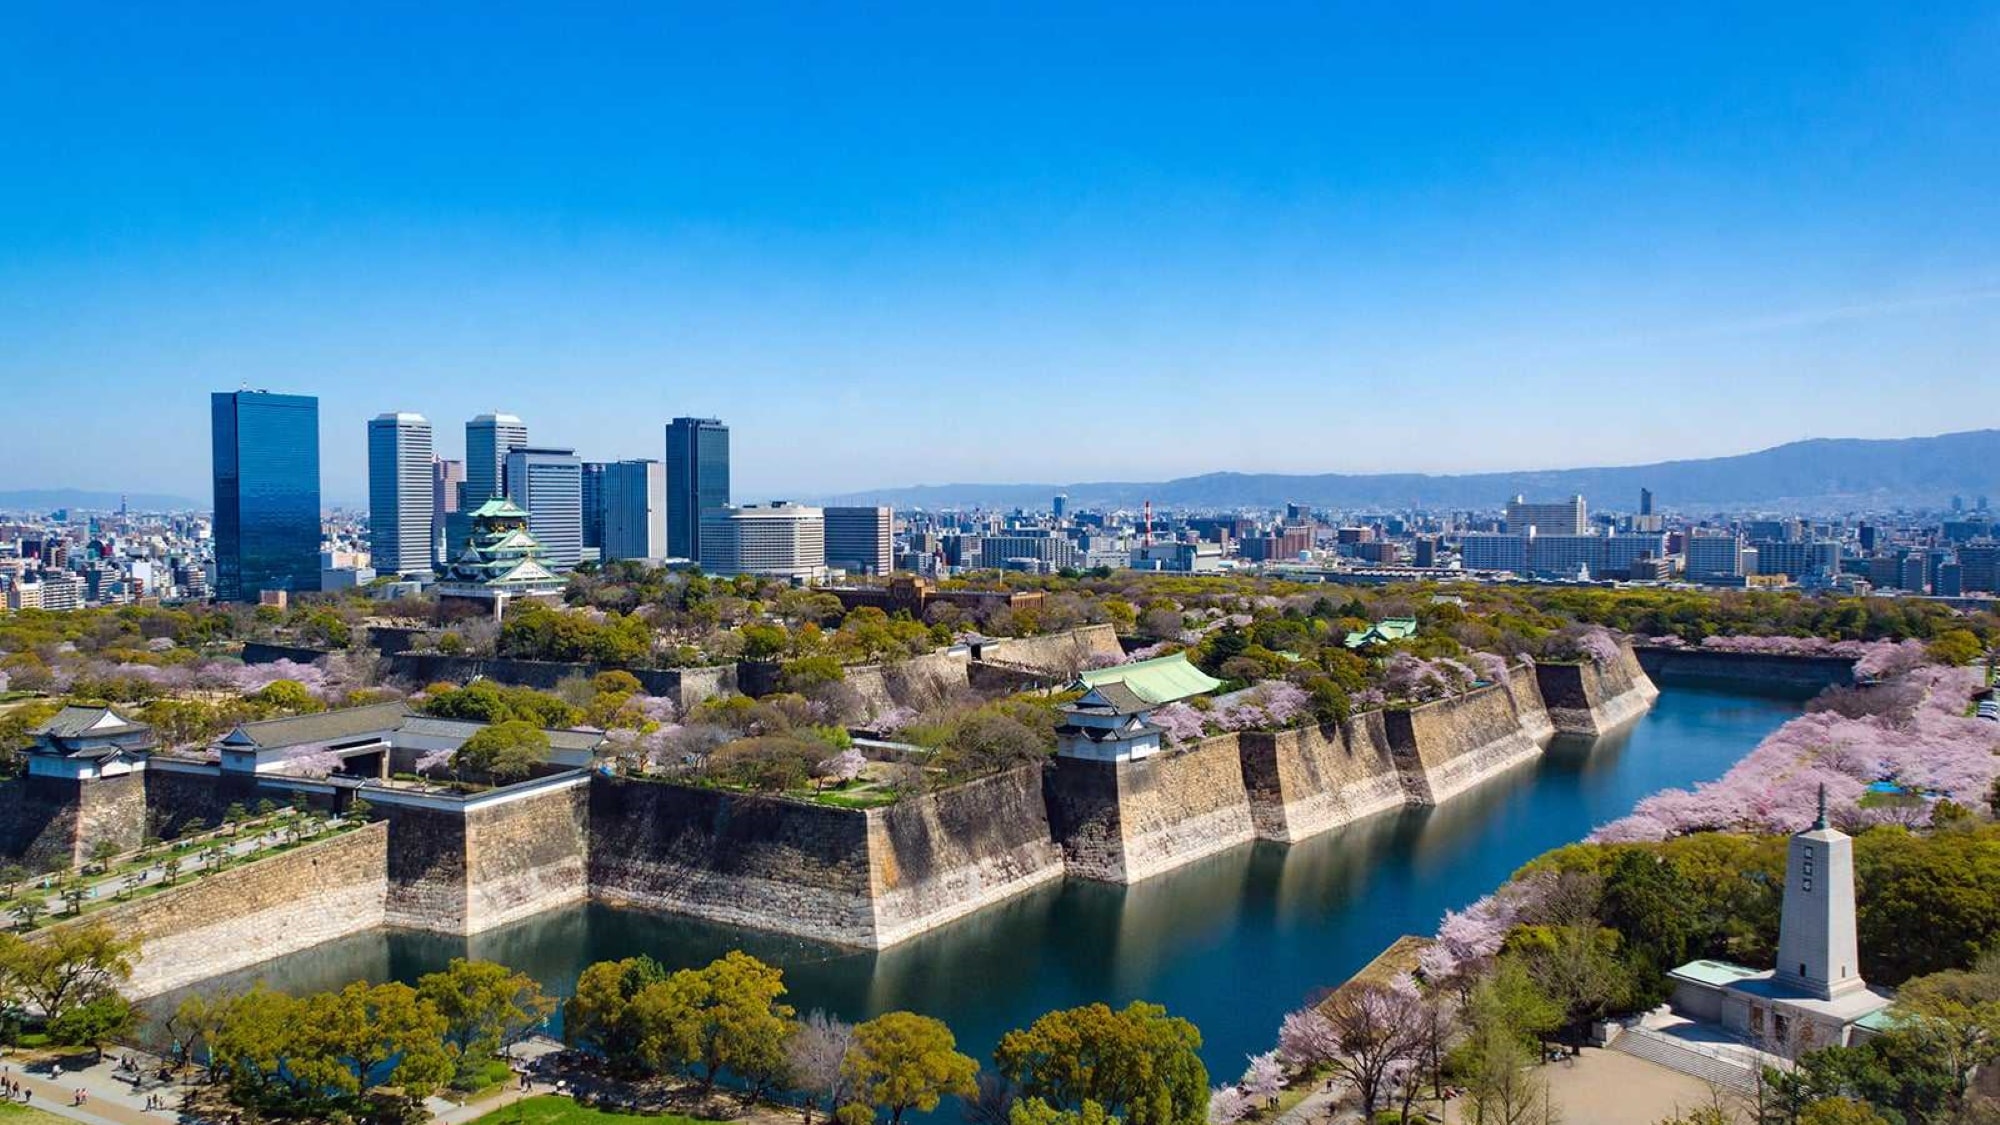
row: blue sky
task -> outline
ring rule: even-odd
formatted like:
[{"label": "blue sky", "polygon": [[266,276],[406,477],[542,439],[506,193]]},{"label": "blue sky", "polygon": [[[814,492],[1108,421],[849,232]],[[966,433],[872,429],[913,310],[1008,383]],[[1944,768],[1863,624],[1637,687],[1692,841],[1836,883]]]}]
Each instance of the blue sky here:
[{"label": "blue sky", "polygon": [[8,5],[0,26],[0,383],[9,410],[0,488],[66,485],[207,495],[207,392],[246,384],[321,395],[326,497],[363,497],[365,418],[387,409],[424,411],[455,455],[467,416],[498,407],[526,417],[534,437],[597,457],[659,456],[664,419],[697,412],[729,420],[743,498],[948,480],[1148,479],[1204,471],[1438,471],[1615,463],[1734,452],[1807,436],[1899,436],[2000,425],[2000,8],[1989,5],[1174,5],[651,5],[542,5]]}]

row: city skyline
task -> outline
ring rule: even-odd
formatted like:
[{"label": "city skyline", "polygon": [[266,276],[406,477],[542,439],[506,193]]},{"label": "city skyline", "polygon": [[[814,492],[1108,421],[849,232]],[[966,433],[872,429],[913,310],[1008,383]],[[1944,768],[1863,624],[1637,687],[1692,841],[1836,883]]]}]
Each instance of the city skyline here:
[{"label": "city skyline", "polygon": [[[398,46],[386,48],[365,11],[155,20],[106,13],[84,47],[60,9],[26,13],[0,51],[8,92],[39,111],[7,125],[16,175],[0,188],[0,381],[38,421],[9,452],[8,484],[201,493],[207,467],[190,443],[101,442],[92,459],[70,457],[72,433],[201,432],[186,386],[246,383],[321,397],[327,500],[363,500],[366,456],[340,429],[389,409],[460,419],[501,406],[533,421],[537,436],[612,460],[656,455],[655,427],[681,414],[733,418],[743,497],[816,496],[926,482],[1124,479],[1205,472],[1454,471],[1623,463],[1740,452],[1806,436],[1904,436],[2000,424],[2000,405],[1971,393],[2000,356],[2000,158],[1982,141],[2000,121],[2000,20],[1974,7],[1835,13],[1778,5],[1751,12],[1547,10],[1526,29],[1504,12],[1154,11],[1142,26],[1109,9],[1022,8],[995,22],[959,13],[888,13],[866,27],[818,12],[752,29],[733,13],[637,8],[596,21],[400,14]],[[954,440],[982,420],[1033,424],[1039,444]]]}]

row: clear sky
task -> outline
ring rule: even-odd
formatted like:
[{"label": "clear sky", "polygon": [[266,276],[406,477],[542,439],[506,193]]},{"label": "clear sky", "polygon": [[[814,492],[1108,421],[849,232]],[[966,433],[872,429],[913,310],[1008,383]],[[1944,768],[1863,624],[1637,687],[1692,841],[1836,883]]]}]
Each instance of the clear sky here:
[{"label": "clear sky", "polygon": [[2000,16],[1994,4],[1298,4],[1065,3],[7,5],[0,34],[0,489],[64,485],[208,495],[207,392],[247,385],[320,395],[327,499],[364,497],[365,418],[388,409],[423,411],[457,456],[465,417],[496,408],[523,415],[534,437],[597,458],[659,456],[666,417],[715,413],[732,424],[739,498],[925,482],[1150,479],[1203,471],[1438,471],[1615,463],[1737,452],[1806,436],[1899,436],[2000,425]]}]

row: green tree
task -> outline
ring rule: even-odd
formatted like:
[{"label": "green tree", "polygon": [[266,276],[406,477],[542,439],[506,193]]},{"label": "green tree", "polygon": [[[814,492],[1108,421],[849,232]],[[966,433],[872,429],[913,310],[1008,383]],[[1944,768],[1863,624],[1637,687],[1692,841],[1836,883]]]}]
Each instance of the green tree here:
[{"label": "green tree", "polygon": [[291,714],[316,712],[324,709],[324,704],[298,681],[280,679],[246,697],[250,703],[269,710]]},{"label": "green tree", "polygon": [[930,1113],[946,1095],[969,1097],[975,1092],[976,1061],[958,1052],[953,1034],[942,1021],[905,1011],[893,1011],[857,1025],[847,1067],[856,1095],[870,1105],[889,1110],[891,1125],[899,1125],[907,1109]]},{"label": "green tree", "polygon": [[1942,633],[1933,638],[1926,648],[1927,655],[1934,662],[1956,667],[1966,665],[1978,660],[1984,652],[1985,647],[1976,635],[1965,629],[1953,629]]},{"label": "green tree", "polygon": [[446,1043],[451,1047],[461,1079],[524,1031],[546,1019],[554,1009],[554,1002],[543,994],[534,978],[493,962],[454,958],[443,971],[424,975],[417,983],[417,994],[446,1020]]},{"label": "green tree", "polygon": [[547,733],[525,721],[509,720],[482,729],[469,738],[453,755],[453,767],[468,773],[489,775],[499,780],[516,780],[528,776],[534,768],[547,760],[550,744]]},{"label": "green tree", "polygon": [[63,1045],[89,1046],[101,1062],[104,1042],[130,1035],[139,1025],[139,1015],[130,1002],[114,991],[107,991],[87,1001],[73,1006],[48,1023],[48,1033],[52,1042]]},{"label": "green tree", "polygon": [[794,1010],[780,1001],[785,992],[781,971],[739,951],[734,951],[698,970],[681,970],[640,990],[630,1001],[630,1017],[639,1032],[639,1055],[656,1069],[682,1068],[699,1079],[704,1096],[712,1090],[718,1073],[726,1067],[761,1087],[779,1074],[785,1063],[785,1044],[794,1029]]},{"label": "green tree", "polygon": [[1199,1057],[1200,1033],[1188,1020],[1169,1016],[1163,1006],[1136,1002],[1117,1012],[1101,1003],[1048,1013],[1023,1030],[1010,1031],[1001,1040],[993,1056],[999,1073],[1018,1085],[1024,1097],[1040,1098],[1057,1109],[1081,1111],[1085,1102],[1095,1102],[1108,1114],[1118,1115],[1133,1125],[1198,1125],[1206,1119],[1209,1077]]},{"label": "green tree", "polygon": [[118,982],[129,978],[139,952],[137,943],[121,937],[102,922],[57,928],[35,941],[26,941],[11,935],[0,935],[0,976],[10,982],[15,992],[54,1021],[72,1009],[113,992]]},{"label": "green tree", "polygon": [[563,1030],[565,1041],[573,1045],[586,1044],[596,1047],[615,1068],[628,1071],[638,1066],[642,1030],[632,1014],[632,1001],[642,990],[668,977],[665,969],[651,958],[642,956],[615,961],[602,961],[591,964],[581,973],[574,994],[563,1006]]},{"label": "green tree", "polygon": [[1803,1109],[1797,1116],[1797,1125],[1890,1125],[1889,1121],[1871,1106],[1845,1097],[1833,1097],[1814,1102]]},{"label": "green tree", "polygon": [[1910,979],[1899,990],[1894,1011],[1901,1018],[1896,1031],[1909,1037],[1953,1077],[1952,1097],[1962,1100],[1969,1089],[1974,1071],[2000,1061],[2000,954],[1988,954],[1975,970],[1950,970]]}]

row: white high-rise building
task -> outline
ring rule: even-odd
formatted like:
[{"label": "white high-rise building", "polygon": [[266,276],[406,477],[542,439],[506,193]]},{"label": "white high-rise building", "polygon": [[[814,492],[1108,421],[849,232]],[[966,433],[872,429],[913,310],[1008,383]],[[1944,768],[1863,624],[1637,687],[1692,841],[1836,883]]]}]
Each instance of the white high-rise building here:
[{"label": "white high-rise building", "polygon": [[392,411],[378,416],[368,423],[371,566],[380,575],[427,575],[433,572],[433,529],[433,444],[431,426],[421,414]]},{"label": "white high-rise building", "polygon": [[465,475],[461,495],[462,508],[469,512],[491,499],[508,494],[504,481],[506,459],[509,453],[528,444],[527,428],[519,417],[503,413],[488,413],[474,418],[466,424],[466,446]]},{"label": "white high-rise building", "polygon": [[1588,530],[1585,499],[1579,494],[1566,501],[1551,503],[1530,503],[1521,495],[1517,495],[1506,505],[1506,532],[1512,535],[1526,535],[1531,528],[1542,535],[1582,535]]},{"label": "white high-rise building", "polygon": [[749,574],[808,579],[822,575],[826,568],[824,513],[819,508],[780,502],[761,507],[751,506],[722,508],[702,513],[700,535],[700,564],[703,570],[719,575]]}]

